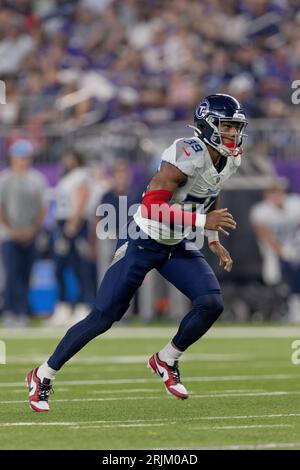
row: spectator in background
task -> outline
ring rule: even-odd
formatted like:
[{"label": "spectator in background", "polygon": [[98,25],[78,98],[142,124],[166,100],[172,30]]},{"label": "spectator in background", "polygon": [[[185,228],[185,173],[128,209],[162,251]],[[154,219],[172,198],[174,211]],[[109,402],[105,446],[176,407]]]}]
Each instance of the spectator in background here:
[{"label": "spectator in background", "polygon": [[[84,161],[83,156],[74,150],[69,150],[63,158],[64,173],[57,186],[56,190],[57,212],[56,216],[57,220],[57,224],[54,242],[54,255],[56,266],[56,275],[58,283],[59,293],[59,300],[54,313],[49,322],[50,325],[63,325],[71,321],[78,321],[86,316],[89,310],[89,304],[92,300],[94,295],[93,288],[94,283],[91,277],[91,272],[89,260],[90,253],[88,239],[88,209],[90,193],[89,184],[89,174],[87,169],[84,165]],[[79,294],[72,316],[72,304],[68,301],[67,294],[67,289],[65,277],[67,267],[72,269],[78,281]]]},{"label": "spectator in background", "polygon": [[0,106],[0,121],[1,125],[15,125],[18,121],[19,117],[20,105],[20,91],[17,85],[17,80],[15,76],[10,75],[1,76],[1,80],[5,83],[6,98],[6,102],[5,106]]},{"label": "spectator in background", "polygon": [[[131,176],[130,167],[126,160],[118,159],[114,164],[112,169],[111,182],[111,188],[101,196],[100,204],[111,204],[115,209],[118,215],[120,201],[119,198],[121,196],[128,196],[127,203],[128,207],[135,202],[137,202],[137,198],[135,192],[131,186],[131,182],[132,178]],[[116,228],[116,232],[114,235],[115,240],[118,235],[119,226],[117,224]],[[117,218],[116,222],[119,223],[119,218]]]},{"label": "spectator in background", "polygon": [[31,36],[23,31],[24,27],[22,15],[15,15],[8,11],[7,12],[6,22],[2,25],[4,29],[4,36],[2,40],[0,40],[0,74],[14,74],[18,71],[23,59],[35,47]]},{"label": "spectator in background", "polygon": [[255,204],[251,210],[250,217],[259,245],[263,261],[262,273],[264,282],[270,285],[275,285],[283,279],[289,287],[289,306],[288,319],[292,322],[300,323],[300,196],[296,194],[286,194],[285,184],[279,179],[268,189],[265,192],[263,201]]},{"label": "spectator in background", "polygon": [[[98,260],[98,271],[100,280],[110,263],[114,254],[116,239],[118,237],[119,225],[120,196],[128,196],[127,203],[127,208],[129,208],[131,204],[135,202],[134,197],[134,192],[129,190],[131,183],[132,176],[131,178],[130,168],[128,164],[125,160],[119,159],[115,163],[112,169],[111,180],[111,186],[101,197],[99,201],[99,205],[110,205],[115,209],[116,217],[115,221],[117,225],[108,227],[104,225],[103,230],[116,229],[110,232],[109,233],[109,237],[104,237],[104,239],[100,239],[97,244]],[[94,230],[94,236],[96,236],[96,230]],[[97,232],[98,237],[101,235]],[[100,221],[98,217],[97,222]]]},{"label": "spectator in background", "polygon": [[42,226],[46,211],[46,206],[44,198],[46,184],[43,175],[32,168],[33,147],[29,141],[19,139],[9,148],[10,168],[4,171],[0,178],[0,214],[2,247],[2,256],[5,276],[3,316],[4,321],[7,326],[25,326],[28,322],[29,307],[28,302],[29,283],[31,270],[36,256],[35,243],[38,234]]},{"label": "spectator in background", "polygon": [[[33,2],[28,0],[4,0],[0,15],[0,75],[15,75],[21,102],[20,122],[25,126],[29,124],[40,125],[41,131],[48,126],[61,130],[61,125],[66,120],[66,131],[90,124],[128,116],[128,109],[123,106],[124,94],[131,90],[131,112],[139,113],[140,119],[150,124],[190,119],[189,110],[198,92],[200,96],[216,92],[236,94],[252,117],[278,116],[286,107],[289,113],[294,112],[289,93],[291,81],[298,78],[300,61],[299,32],[299,2],[267,1],[250,2],[246,0],[226,2],[219,0],[200,2],[196,0],[152,0],[148,2],[112,0],[70,0]],[[91,73],[100,80],[101,86],[86,86],[85,79]],[[72,75],[77,78],[72,91],[66,85]],[[9,124],[10,113],[6,110],[4,124]],[[65,105],[63,114],[59,108],[61,99]],[[34,100],[25,99],[30,93]]]}]

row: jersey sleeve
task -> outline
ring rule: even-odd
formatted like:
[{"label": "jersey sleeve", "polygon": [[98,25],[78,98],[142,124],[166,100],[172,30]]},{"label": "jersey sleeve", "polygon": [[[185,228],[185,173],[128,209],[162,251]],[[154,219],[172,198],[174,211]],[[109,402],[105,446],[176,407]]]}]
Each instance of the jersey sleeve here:
[{"label": "jersey sleeve", "polygon": [[197,168],[201,165],[201,153],[204,151],[198,140],[192,138],[188,139],[181,138],[174,141],[172,145],[165,150],[162,155],[162,162],[167,162],[175,166],[183,173],[188,176],[192,176]]}]

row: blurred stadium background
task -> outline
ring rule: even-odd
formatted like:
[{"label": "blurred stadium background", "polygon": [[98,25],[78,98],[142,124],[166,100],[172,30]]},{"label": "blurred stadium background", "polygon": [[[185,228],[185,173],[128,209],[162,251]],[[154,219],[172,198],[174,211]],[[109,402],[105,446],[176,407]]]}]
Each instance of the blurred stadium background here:
[{"label": "blurred stadium background", "polygon": [[[30,278],[29,301],[30,319],[50,317],[57,307],[58,291],[55,267],[55,245],[57,198],[56,190],[63,171],[62,166],[63,158],[74,151],[82,155],[88,180],[89,198],[87,210],[88,234],[82,256],[88,264],[90,282],[94,290],[111,257],[111,242],[94,240],[96,207],[103,201],[115,203],[118,195],[128,195],[131,202],[137,203],[150,177],[156,169],[162,152],[174,139],[191,134],[185,125],[192,123],[194,106],[201,97],[216,92],[233,94],[244,106],[249,118],[247,150],[241,169],[222,192],[222,206],[230,209],[238,223],[238,230],[223,242],[231,251],[235,264],[231,274],[222,272],[209,252],[205,251],[222,284],[226,309],[220,321],[288,321],[289,286],[281,275],[271,279],[263,273],[263,261],[249,217],[252,206],[262,200],[264,191],[275,183],[276,177],[284,177],[292,193],[300,193],[299,125],[300,107],[292,103],[292,82],[300,78],[300,6],[297,0],[215,0],[209,1],[161,0],[2,0],[0,12],[0,78],[6,84],[6,104],[0,104],[0,139],[1,175],[9,165],[12,145],[24,138],[33,146],[34,166],[45,178],[44,190],[47,212],[42,229],[34,238],[37,251]],[[186,300],[154,274],[150,273],[128,313],[127,319],[142,317],[143,322],[176,320],[186,312]],[[73,271],[67,267],[64,273],[67,301],[71,305],[78,303],[80,286]],[[1,262],[0,284],[4,290],[7,266]],[[10,325],[27,325],[28,319],[22,321],[10,321]]]}]

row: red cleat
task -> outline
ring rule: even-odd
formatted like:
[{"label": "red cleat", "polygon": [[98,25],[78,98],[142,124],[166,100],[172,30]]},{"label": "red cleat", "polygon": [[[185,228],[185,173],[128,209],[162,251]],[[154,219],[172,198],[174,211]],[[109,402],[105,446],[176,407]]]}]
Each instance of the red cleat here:
[{"label": "red cleat", "polygon": [[49,395],[52,389],[51,380],[46,378],[44,378],[42,382],[38,376],[37,377],[37,373],[38,367],[30,371],[27,376],[25,380],[27,384],[29,392],[29,404],[32,410],[36,412],[46,412],[50,410],[48,402]]},{"label": "red cleat", "polygon": [[159,359],[158,353],[156,353],[152,356],[151,356],[148,362],[148,368],[151,368],[152,372],[160,376],[164,382],[165,388],[166,386],[167,393],[171,394],[178,398],[183,399],[187,399],[189,396],[187,391],[183,385],[180,380],[180,375],[178,365],[178,361],[176,361],[172,367]]}]

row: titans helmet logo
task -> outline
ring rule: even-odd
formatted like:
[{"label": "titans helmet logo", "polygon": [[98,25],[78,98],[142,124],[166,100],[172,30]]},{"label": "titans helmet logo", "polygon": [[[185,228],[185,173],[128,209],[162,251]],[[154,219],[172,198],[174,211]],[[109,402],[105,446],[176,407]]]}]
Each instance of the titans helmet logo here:
[{"label": "titans helmet logo", "polygon": [[209,103],[206,101],[201,101],[199,105],[196,110],[196,117],[198,118],[202,118],[206,116],[209,110]]}]

